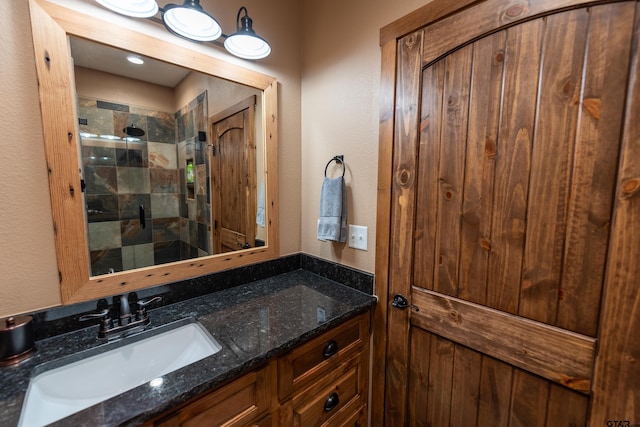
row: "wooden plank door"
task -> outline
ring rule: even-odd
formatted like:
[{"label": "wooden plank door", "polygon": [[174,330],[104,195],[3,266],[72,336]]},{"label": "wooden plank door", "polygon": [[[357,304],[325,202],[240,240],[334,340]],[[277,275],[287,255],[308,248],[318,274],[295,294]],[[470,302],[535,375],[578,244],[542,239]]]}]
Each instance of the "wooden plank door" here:
[{"label": "wooden plank door", "polygon": [[256,194],[255,134],[254,130],[256,97],[253,96],[239,103],[210,118],[213,140],[213,148],[211,158],[211,185],[213,189],[214,199],[212,210],[214,229],[213,235],[215,254],[249,248],[255,246],[256,214],[257,201]]},{"label": "wooden plank door", "polygon": [[[637,278],[640,250],[640,173],[638,50],[640,7],[633,1],[595,4],[577,1],[539,1],[527,6],[501,0],[486,0],[398,39],[395,49],[395,110],[389,191],[389,241],[377,245],[388,245],[388,259],[381,262],[387,294],[383,299],[387,333],[381,341],[386,352],[383,408],[376,417],[376,388],[374,384],[374,421],[389,426],[603,426],[615,419],[640,424],[640,347]],[[391,301],[398,295],[406,297],[409,306]]]}]

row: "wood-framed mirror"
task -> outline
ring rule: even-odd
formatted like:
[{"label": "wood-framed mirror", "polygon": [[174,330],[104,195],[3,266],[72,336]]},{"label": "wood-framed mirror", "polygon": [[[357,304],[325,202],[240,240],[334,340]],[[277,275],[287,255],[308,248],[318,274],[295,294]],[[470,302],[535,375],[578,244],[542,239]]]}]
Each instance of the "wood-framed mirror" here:
[{"label": "wood-framed mirror", "polygon": [[[30,7],[43,127],[62,302],[66,304],[89,300],[199,276],[277,257],[279,253],[278,238],[277,116],[277,82],[275,78],[224,61],[183,44],[177,45],[167,40],[42,0],[30,0]],[[257,97],[253,95],[227,109],[247,104],[246,116],[255,141],[246,143],[244,147],[262,147],[257,158],[258,180],[252,169],[251,191],[249,207],[263,224],[259,245],[241,243],[236,232],[232,240],[236,249],[231,252],[214,251],[220,245],[212,240],[202,245],[205,249],[191,247],[191,253],[178,260],[165,258],[162,263],[140,267],[132,264],[123,250],[124,264],[130,265],[129,269],[122,266],[102,272],[96,265],[89,236],[90,215],[102,215],[102,209],[90,204],[85,177],[90,166],[83,158],[83,153],[97,145],[90,142],[90,134],[81,131],[88,121],[79,114],[84,106],[81,102],[96,103],[96,99],[81,98],[76,90],[76,76],[71,50],[71,40],[97,44],[102,47],[125,50],[153,60],[184,68],[197,75],[196,80],[209,77],[255,90],[259,100],[257,109],[248,101]],[[194,207],[201,192],[197,189],[216,188],[208,161],[197,160],[198,155],[184,148],[181,156],[176,136],[176,165],[173,174],[178,177],[178,185],[185,187],[184,199],[193,201]],[[210,111],[200,119],[206,130],[193,130],[192,140],[207,147],[205,156],[211,156],[214,135],[210,119],[220,120],[221,111]],[[213,236],[218,219],[211,216],[211,205],[197,213],[204,218],[194,221],[208,236]],[[113,146],[113,152],[132,153],[131,147]],[[140,203],[140,224],[145,222],[144,204]],[[256,237],[255,229],[250,231],[251,244]],[[207,192],[208,201],[219,199]],[[188,111],[193,102],[182,102]],[[206,94],[194,97],[200,103]],[[115,113],[117,127],[122,126]],[[158,196],[151,193],[146,200]],[[148,111],[137,107],[135,112]],[[133,120],[130,113],[124,120]],[[179,113],[174,109],[176,121]],[[152,163],[148,156],[144,162]]]}]

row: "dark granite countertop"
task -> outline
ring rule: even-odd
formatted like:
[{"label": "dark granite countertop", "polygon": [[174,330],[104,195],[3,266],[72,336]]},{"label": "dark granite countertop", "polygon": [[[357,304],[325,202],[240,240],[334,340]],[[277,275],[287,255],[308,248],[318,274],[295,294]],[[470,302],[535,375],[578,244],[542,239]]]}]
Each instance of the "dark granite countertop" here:
[{"label": "dark granite countertop", "polygon": [[[248,371],[356,315],[369,309],[376,302],[374,297],[304,270],[297,270],[149,311],[151,323],[143,334],[162,330],[163,326],[187,318],[196,318],[222,346],[222,351],[164,376],[160,388],[145,384],[70,416],[51,425],[58,426],[131,426],[138,425],[201,393]],[[52,366],[74,361],[102,349],[107,350],[122,344],[123,340],[108,343],[97,340],[97,326],[37,341],[37,354],[16,366],[0,368],[0,426],[17,426],[30,377]],[[123,339],[135,339],[141,336],[137,335]]]}]

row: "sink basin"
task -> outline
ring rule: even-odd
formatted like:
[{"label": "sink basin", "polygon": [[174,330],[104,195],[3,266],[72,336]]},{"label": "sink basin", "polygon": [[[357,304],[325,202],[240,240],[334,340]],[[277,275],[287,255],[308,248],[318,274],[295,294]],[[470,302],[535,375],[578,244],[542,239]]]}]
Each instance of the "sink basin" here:
[{"label": "sink basin", "polygon": [[42,426],[63,418],[136,387],[148,383],[152,386],[162,382],[161,377],[166,374],[216,353],[222,349],[220,345],[198,322],[182,323],[174,328],[136,341],[125,339],[123,345],[41,373],[31,379],[21,413],[19,427]]}]

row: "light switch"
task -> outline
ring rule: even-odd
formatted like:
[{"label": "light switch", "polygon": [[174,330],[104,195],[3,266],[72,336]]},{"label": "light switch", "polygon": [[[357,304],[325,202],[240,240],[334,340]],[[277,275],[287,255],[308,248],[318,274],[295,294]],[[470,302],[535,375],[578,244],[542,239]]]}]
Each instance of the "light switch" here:
[{"label": "light switch", "polygon": [[364,226],[353,225],[349,225],[349,247],[366,251],[368,250],[368,227]]}]

